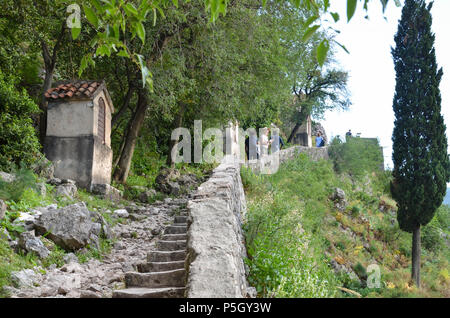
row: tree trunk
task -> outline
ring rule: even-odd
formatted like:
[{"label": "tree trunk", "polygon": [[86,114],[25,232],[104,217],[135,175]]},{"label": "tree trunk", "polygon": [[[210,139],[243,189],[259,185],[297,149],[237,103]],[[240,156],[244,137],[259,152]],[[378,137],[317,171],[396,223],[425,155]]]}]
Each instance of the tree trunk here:
[{"label": "tree trunk", "polygon": [[420,229],[420,225],[413,230],[412,247],[412,269],[411,278],[412,280],[419,289],[420,287],[420,266],[421,246]]},{"label": "tree trunk", "polygon": [[39,138],[42,145],[44,145],[46,135],[47,123],[47,106],[48,104],[45,95],[44,95],[47,90],[51,88],[54,74],[56,66],[57,54],[63,41],[64,35],[65,35],[66,25],[64,21],[61,26],[61,30],[51,55],[47,43],[43,40],[41,40],[42,56],[43,56],[45,71],[45,77],[43,86],[42,90],[41,101],[40,105],[41,113],[39,117]]},{"label": "tree trunk", "polygon": [[114,115],[111,122],[111,126],[115,126],[122,115],[124,115],[129,107],[130,102],[134,93],[135,88],[132,86],[131,85],[130,81],[129,84],[129,88],[125,97],[124,100],[123,104],[119,111]]},{"label": "tree trunk", "polygon": [[44,145],[46,135],[47,121],[47,106],[48,104],[46,99],[44,95],[47,90],[51,88],[53,80],[54,71],[54,67],[50,69],[45,68],[45,77],[42,91],[41,102],[40,106],[41,112],[39,116],[39,138],[42,145]]},{"label": "tree trunk", "polygon": [[144,122],[146,111],[148,107],[148,103],[147,92],[145,89],[139,89],[138,94],[138,102],[136,110],[131,122],[129,129],[126,136],[125,143],[118,165],[114,173],[113,178],[116,182],[125,183],[127,179],[131,165],[131,162],[133,155],[137,139],[141,128]]},{"label": "tree trunk", "polygon": [[[172,156],[171,155],[173,147],[180,141],[178,140],[174,140],[170,139],[169,142],[169,150],[166,162],[171,168],[175,168],[175,164],[172,160]],[[174,129],[179,128],[182,126],[184,115],[185,108],[185,104],[183,103],[181,103],[179,112],[176,120]]]},{"label": "tree trunk", "polygon": [[287,141],[289,143],[291,143],[294,137],[296,132],[301,125],[301,123],[296,123],[296,124],[289,137]]}]

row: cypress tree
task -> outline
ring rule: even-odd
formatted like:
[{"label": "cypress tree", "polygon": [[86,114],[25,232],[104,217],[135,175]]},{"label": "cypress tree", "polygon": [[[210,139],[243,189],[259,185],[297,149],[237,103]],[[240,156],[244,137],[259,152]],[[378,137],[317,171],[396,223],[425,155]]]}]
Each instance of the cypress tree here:
[{"label": "cypress tree", "polygon": [[406,0],[395,38],[396,47],[392,49],[392,54],[396,72],[396,87],[393,105],[395,116],[395,125],[392,138],[393,142],[393,181],[391,185],[391,192],[398,205],[398,212],[397,219],[401,229],[413,234],[412,243],[412,280],[420,288],[420,228],[431,221],[438,207],[442,204],[446,191],[446,182],[450,181],[450,164],[447,148],[446,128],[441,111],[441,99],[439,84],[443,74],[442,69],[438,69],[436,61],[434,45],[435,35],[431,32],[432,18],[431,13],[432,3],[426,4],[424,0]]}]

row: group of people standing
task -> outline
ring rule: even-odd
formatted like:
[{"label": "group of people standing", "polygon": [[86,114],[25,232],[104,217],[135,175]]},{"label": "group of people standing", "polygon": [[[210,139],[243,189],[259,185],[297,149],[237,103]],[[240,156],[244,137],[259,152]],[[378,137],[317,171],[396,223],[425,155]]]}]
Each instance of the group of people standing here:
[{"label": "group of people standing", "polygon": [[264,127],[262,130],[262,135],[259,141],[255,131],[251,132],[249,136],[245,139],[245,149],[247,156],[247,160],[253,160],[258,159],[269,154],[269,148],[271,145],[271,152],[274,153],[278,152],[284,145],[283,139],[277,134],[274,135],[269,139],[270,128]]}]

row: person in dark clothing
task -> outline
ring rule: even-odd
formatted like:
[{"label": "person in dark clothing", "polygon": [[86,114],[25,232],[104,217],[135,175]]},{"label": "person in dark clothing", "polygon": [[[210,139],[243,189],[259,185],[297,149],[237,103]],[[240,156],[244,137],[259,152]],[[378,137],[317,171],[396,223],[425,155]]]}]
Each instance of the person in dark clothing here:
[{"label": "person in dark clothing", "polygon": [[251,132],[249,137],[248,135],[245,140],[245,151],[247,156],[247,160],[252,160],[259,159],[258,148],[257,142],[258,144],[256,133]]},{"label": "person in dark clothing", "polygon": [[283,140],[281,136],[279,136],[280,150],[283,149],[283,148],[285,145]]}]

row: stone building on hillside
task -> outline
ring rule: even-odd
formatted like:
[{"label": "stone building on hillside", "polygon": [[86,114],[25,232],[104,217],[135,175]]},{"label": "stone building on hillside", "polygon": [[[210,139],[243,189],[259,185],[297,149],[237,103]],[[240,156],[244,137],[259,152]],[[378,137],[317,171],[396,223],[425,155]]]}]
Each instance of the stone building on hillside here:
[{"label": "stone building on hillside", "polygon": [[58,178],[75,180],[77,185],[89,190],[96,184],[109,184],[111,180],[112,160],[113,155],[111,147],[111,118],[114,111],[113,103],[105,85],[104,81],[78,81],[63,83],[56,87],[48,90],[45,94],[48,103],[46,136],[44,150],[46,157],[54,163],[55,167],[54,175]]}]

